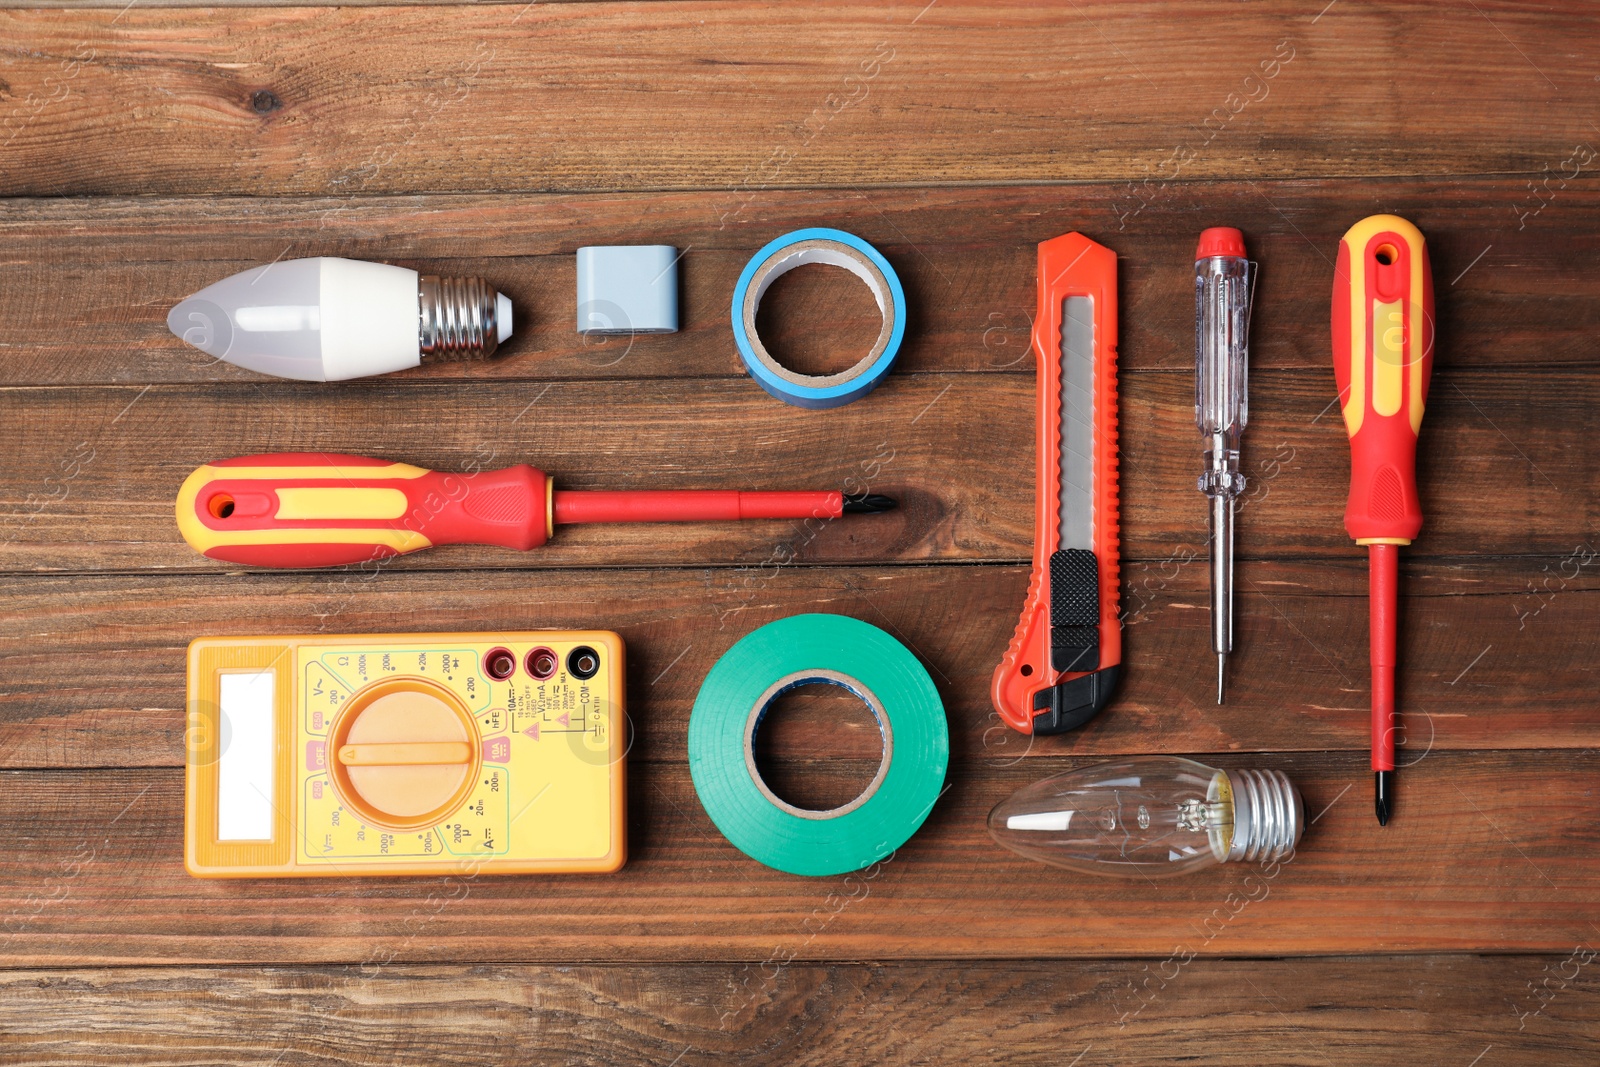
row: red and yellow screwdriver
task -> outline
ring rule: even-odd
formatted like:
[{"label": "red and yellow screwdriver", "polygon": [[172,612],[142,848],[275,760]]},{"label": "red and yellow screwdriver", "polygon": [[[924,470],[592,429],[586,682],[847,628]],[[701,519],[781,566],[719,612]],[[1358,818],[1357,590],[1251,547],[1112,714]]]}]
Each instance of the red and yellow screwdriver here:
[{"label": "red and yellow screwdriver", "polygon": [[835,518],[847,513],[878,513],[895,507],[895,500],[879,494],[827,492],[651,491],[636,492],[556,490],[550,476],[525,464],[487,472],[449,473],[359,456],[324,453],[281,453],[235,458],[199,467],[184,481],[176,503],[177,523],[188,544],[208,558],[260,567],[305,568],[364,563],[443,544],[486,544],[526,550],[545,544],[557,524]]},{"label": "red and yellow screwdriver", "polygon": [[1398,606],[1398,546],[1410,544],[1423,525],[1415,477],[1416,447],[1431,377],[1434,339],[1433,296],[1429,259],[1423,236],[1412,223],[1392,215],[1374,215],[1356,224],[1341,238],[1332,301],[1333,362],[1352,452],[1352,474],[1345,523],[1349,535],[1369,549],[1372,766],[1375,773],[1375,808],[1379,824],[1386,824],[1392,811],[1394,789],[1396,629]]}]

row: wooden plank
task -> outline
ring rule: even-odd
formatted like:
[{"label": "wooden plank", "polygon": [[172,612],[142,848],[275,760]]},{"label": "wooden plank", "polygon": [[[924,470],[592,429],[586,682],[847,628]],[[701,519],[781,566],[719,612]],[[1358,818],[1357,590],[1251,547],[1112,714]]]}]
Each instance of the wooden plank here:
[{"label": "wooden plank", "polygon": [[[178,536],[170,508],[184,477],[202,463],[250,453],[293,450],[356,452],[457,472],[532,461],[569,488],[871,488],[901,500],[894,514],[830,523],[812,538],[793,524],[572,527],[532,554],[469,548],[434,549],[391,565],[396,571],[468,566],[531,568],[596,565],[761,564],[782,544],[805,562],[1026,559],[1032,552],[1033,383],[1025,374],[895,375],[866,401],[821,414],[777,403],[747,379],[548,383],[367,381],[333,389],[312,383],[220,383],[199,394],[187,386],[0,389],[0,419],[18,440],[0,488],[0,566],[9,571],[222,570],[193,553]],[[1600,378],[1566,367],[1512,375],[1477,368],[1441,369],[1434,380],[1421,463],[1421,497],[1427,524],[1411,556],[1544,555],[1553,562],[1587,539],[1594,520],[1588,490],[1600,476],[1600,435],[1576,432],[1600,406]],[[1315,555],[1348,558],[1353,548],[1342,526],[1350,460],[1330,374],[1306,371],[1254,374],[1245,470],[1251,480],[1240,537],[1245,556]],[[1148,561],[1203,548],[1203,502],[1193,488],[1201,454],[1192,419],[1192,371],[1123,375],[1121,388],[1123,554]]]},{"label": "wooden plank", "polygon": [[[497,1062],[515,1055],[590,1062],[1073,1062],[1335,1063],[1401,1056],[1483,1066],[1594,1060],[1600,831],[1588,808],[1596,733],[1591,674],[1595,283],[1582,270],[1600,234],[1584,56],[1597,13],[1569,3],[1537,11],[1489,0],[1463,17],[1425,5],[1238,8],[828,3],[786,14],[729,3],[174,11],[106,2],[119,10],[0,13],[0,194],[0,392],[0,424],[13,430],[0,501],[0,807],[12,844],[0,881],[0,1062]],[[630,644],[632,863],[616,876],[214,883],[186,877],[181,853],[182,645],[204,632],[521,627],[615,625]],[[950,785],[926,827],[889,862],[845,879],[792,879],[740,856],[704,817],[683,763],[689,706],[711,662],[748,628],[802,610],[843,611],[895,631],[934,671],[953,730]],[[903,498],[896,515],[807,531],[788,525],[572,530],[541,554],[440,551],[367,574],[228,575],[177,542],[169,513],[176,484],[197,462],[246,451],[304,447],[365,451],[452,469],[534,459],[575,487],[867,484]],[[1032,243],[1076,227],[1122,256],[1127,683],[1114,710],[1079,735],[1032,744],[997,725],[986,689],[1021,599],[1030,543]],[[1378,209],[1408,214],[1430,235],[1440,299],[1441,348],[1424,461],[1425,535],[1406,558],[1401,704],[1409,727],[1398,819],[1378,832],[1367,795],[1364,574],[1340,526],[1346,466],[1326,362],[1327,260],[1348,223]],[[185,350],[162,325],[175,298],[251,264],[316,253],[350,255],[497,281],[525,313],[505,358],[326,389],[263,381]],[[1020,860],[988,841],[983,815],[1015,787],[1095,758],[1156,750],[1287,770],[1303,787],[1315,825],[1290,864],[1228,867],[1162,884],[1100,882]],[[750,251],[778,232],[823,222],[863,233],[902,269],[917,326],[895,378],[868,403],[823,416],[781,408],[744,380],[727,339],[726,294]],[[1191,387],[1189,254],[1201,226],[1243,220],[1263,271],[1231,704],[1211,704]],[[685,247],[683,335],[581,345],[570,326],[574,247],[644,240]],[[849,797],[876,763],[876,731],[811,694],[769,721],[760,755],[782,793],[804,799]],[[876,323],[860,288],[813,267],[774,291],[767,321],[786,356],[810,370],[831,366]],[[1399,62],[1392,41],[1428,41],[1427,63]],[[1396,957],[1413,951],[1554,955]]]},{"label": "wooden plank", "polygon": [[[1389,210],[1413,219],[1427,234],[1437,282],[1441,368],[1593,363],[1599,320],[1591,277],[1569,266],[1592,255],[1600,229],[1600,195],[1585,181],[1552,188],[1545,211],[1525,217],[1525,180],[1391,180],[1192,184],[1121,220],[1114,186],[1098,185],[764,192],[741,219],[719,224],[716,194],[365,197],[340,199],[18,199],[0,204],[0,234],[10,283],[0,290],[0,385],[268,381],[181,344],[165,327],[166,313],[179,299],[236,271],[286,258],[332,255],[393,261],[431,274],[484,276],[515,299],[518,332],[491,361],[431,364],[391,381],[466,379],[558,380],[736,376],[742,373],[730,336],[728,302],[740,271],[756,249],[778,234],[813,225],[839,226],[871,240],[894,264],[908,291],[911,327],[896,371],[1032,371],[1027,348],[1033,305],[1034,243],[1069,230],[1081,229],[1120,253],[1120,365],[1125,373],[1156,369],[1185,372],[1193,361],[1192,262],[1196,234],[1218,221],[1244,221],[1262,275],[1251,336],[1254,371],[1311,370],[1329,382],[1326,330],[1333,257],[1343,230],[1365,214]],[[683,330],[675,336],[586,343],[574,330],[575,249],[585,244],[666,243],[682,248]],[[878,329],[878,312],[859,282],[841,272],[813,268],[794,275],[804,299],[775,309],[773,344],[787,358],[806,343],[845,352],[862,351]]]},{"label": "wooden plank", "polygon": [[[959,760],[928,822],[892,859],[855,875],[810,880],[770,870],[738,853],[704,816],[682,763],[630,766],[629,865],[613,876],[213,881],[190,878],[181,865],[181,773],[172,769],[4,772],[0,777],[0,814],[15,836],[0,878],[0,957],[13,966],[79,966],[134,963],[582,962],[588,960],[689,960],[1165,957],[1179,944],[1206,956],[1432,952],[1565,952],[1591,938],[1600,913],[1600,828],[1583,798],[1594,778],[1585,756],[1557,752],[1434,754],[1406,770],[1398,815],[1381,831],[1373,820],[1365,753],[1220,758],[1229,767],[1266,764],[1287,771],[1304,792],[1312,824],[1293,862],[1233,864],[1166,881],[1105,881],[1025,860],[993,845],[983,827],[987,810],[1018,787],[1078,762],[1057,759],[981,769]],[[818,761],[813,775],[843,774],[834,761]]]},{"label": "wooden plank", "polygon": [[[1319,14],[1285,2],[1216,10],[1149,2],[1136,8],[1103,0],[1067,10],[1025,4],[909,2],[887,12],[877,3],[812,4],[774,19],[768,9],[733,3],[547,5],[470,8],[7,11],[0,34],[7,41],[0,191],[23,195],[234,193],[248,194],[678,188],[727,189],[725,214],[766,186],[1119,180],[1128,210],[1171,192],[1171,179],[1493,173],[1553,171],[1593,134],[1580,104],[1592,87],[1572,44],[1595,35],[1595,11],[1575,2],[1536,11],[1501,1],[1467,16],[1434,5],[1344,6]],[[1397,41],[1427,41],[1427,63],[1408,62]],[[1528,56],[1574,57],[1537,67]]]},{"label": "wooden plank", "polygon": [[[1125,682],[1112,709],[1081,732],[1033,743],[1001,725],[990,704],[989,683],[1019,614],[1028,575],[1021,567],[753,568],[749,571],[543,571],[534,579],[497,571],[431,574],[164,577],[10,578],[0,584],[7,610],[0,624],[0,767],[181,766],[185,645],[200,635],[604,626],[619,631],[628,644],[630,706],[637,727],[634,760],[682,761],[690,707],[708,670],[739,636],[774,618],[810,611],[845,613],[889,630],[917,652],[940,689],[951,727],[955,760],[999,766],[1026,755],[1363,750],[1367,744],[1367,622],[1364,569],[1358,558],[1342,563],[1246,563],[1240,573],[1237,653],[1231,661],[1228,704],[1214,704],[1204,564],[1156,563],[1128,572]],[[1495,562],[1411,567],[1405,575],[1400,680],[1407,761],[1433,752],[1481,749],[1587,749],[1600,744],[1593,704],[1591,648],[1579,637],[1593,624],[1595,571]],[[877,758],[876,733],[863,720],[851,731],[830,711],[803,723],[781,747],[787,757]]]},{"label": "wooden plank", "polygon": [[774,522],[572,527],[535,552],[435,549],[393,567],[556,567],[598,563],[658,566],[827,560],[1019,557],[1032,503],[1015,489],[1031,467],[1002,469],[1030,453],[1032,418],[995,423],[982,430],[987,447],[976,455],[969,438],[987,421],[986,404],[1021,412],[1030,404],[1031,384],[1019,376],[905,376],[885,384],[870,402],[819,413],[779,404],[748,380],[673,380],[630,383],[444,384],[374,382],[336,391],[308,384],[220,384],[199,397],[191,387],[11,390],[0,393],[0,417],[31,445],[6,476],[12,523],[0,563],[14,569],[67,569],[225,568],[196,556],[178,537],[171,507],[183,479],[199,464],[238,455],[289,450],[347,452],[401,459],[438,470],[466,472],[534,461],[567,488],[869,489],[893,493],[903,504],[899,511],[826,523]]},{"label": "wooden plank", "polygon": [[1592,941],[1557,956],[1444,956],[1247,961],[1215,959],[1074,963],[590,966],[443,966],[108,969],[0,972],[0,1032],[7,1034],[7,1063],[136,1065],[203,1059],[210,1064],[256,1064],[273,1055],[279,1064],[385,1064],[422,1057],[437,1065],[511,1065],[541,1059],[618,1067],[738,1063],[815,1067],[842,1062],[999,1064],[1079,1062],[1081,1067],[1191,1060],[1224,1067],[1321,1067],[1386,1060],[1538,1067],[1600,1058]]}]

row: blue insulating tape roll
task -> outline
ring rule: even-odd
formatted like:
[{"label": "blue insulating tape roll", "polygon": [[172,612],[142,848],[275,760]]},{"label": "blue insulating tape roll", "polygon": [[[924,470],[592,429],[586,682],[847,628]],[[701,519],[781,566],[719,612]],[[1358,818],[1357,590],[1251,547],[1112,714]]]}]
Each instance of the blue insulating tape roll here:
[{"label": "blue insulating tape roll", "polygon": [[[809,614],[782,619],[757,629],[736,643],[712,668],[700,690],[691,715],[686,745],[695,789],[710,818],[729,841],[752,858],[775,869],[799,875],[826,876],[862,869],[891,855],[923,823],[941,792],[949,755],[948,727],[940,698],[925,668],[899,641],[870,624],[839,615]],[[755,768],[753,737],[763,715],[778,696],[797,686],[827,682],[850,690],[871,708],[883,737],[883,757],[874,780],[858,798],[828,812],[809,811],[792,806],[772,793]]]},{"label": "blue insulating tape roll", "polygon": [[[795,406],[817,409],[839,407],[871,392],[888,372],[898,354],[905,334],[906,302],[902,284],[886,259],[871,245],[852,234],[832,228],[807,228],[781,236],[760,249],[742,271],[732,298],[731,315],[735,339],[744,364],[752,376],[768,393]],[[808,263],[821,263],[848,268],[870,286],[884,321],[879,335],[867,355],[852,367],[835,375],[800,375],[778,364],[761,342],[755,326],[755,313],[770,282],[793,268]]]}]

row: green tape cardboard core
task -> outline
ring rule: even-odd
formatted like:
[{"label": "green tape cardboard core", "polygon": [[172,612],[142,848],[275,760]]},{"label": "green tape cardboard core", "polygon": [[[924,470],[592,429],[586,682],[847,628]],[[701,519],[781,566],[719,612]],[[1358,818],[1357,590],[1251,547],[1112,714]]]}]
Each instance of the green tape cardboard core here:
[{"label": "green tape cardboard core", "polygon": [[[823,876],[858,870],[889,856],[923,823],[940,793],[948,762],[948,730],[940,698],[926,670],[904,646],[879,628],[842,615],[812,614],[788,617],[755,630],[735,644],[710,671],[694,704],[688,731],[689,765],[697,793],[710,818],[733,845],[761,863],[792,874]],[[872,785],[857,799],[827,812],[804,811],[782,801],[760,780],[754,766],[753,735],[768,707],[785,691],[814,682],[839,685],[861,698],[874,713],[883,736],[884,756]]]}]

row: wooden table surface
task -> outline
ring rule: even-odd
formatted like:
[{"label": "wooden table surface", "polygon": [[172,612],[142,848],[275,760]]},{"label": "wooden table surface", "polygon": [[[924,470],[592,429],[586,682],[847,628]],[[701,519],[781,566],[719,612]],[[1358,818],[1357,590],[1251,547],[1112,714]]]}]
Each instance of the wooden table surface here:
[{"label": "wooden table surface", "polygon": [[[1135,3],[633,3],[201,8],[71,0],[64,10],[0,11],[0,523],[0,1063],[1215,1064],[1585,1065],[1600,1060],[1600,714],[1597,710],[1600,249],[1600,9],[1583,4]],[[613,876],[200,881],[182,867],[184,645],[202,634],[611,627],[630,651],[629,865]],[[723,840],[697,802],[684,757],[688,710],[710,665],[749,629],[806,610],[845,613],[890,630],[922,657],[946,701],[953,748],[947,790],[920,833],[870,876],[806,879],[762,868]],[[903,507],[808,534],[796,524],[569,529],[540,552],[440,548],[371,573],[242,571],[192,554],[171,521],[176,487],[202,461],[269,450],[348,450],[444,469],[532,461],[573,487],[827,487],[864,474]],[[1078,229],[1119,253],[1126,681],[1112,709],[1081,732],[1031,743],[999,726],[986,692],[1023,600],[1032,545],[1034,368],[1027,347],[1036,242]],[[1330,368],[1327,309],[1336,243],[1350,223],[1380,210],[1410,217],[1429,237],[1438,297],[1439,344],[1421,463],[1424,533],[1404,555],[1400,699],[1406,728],[1398,817],[1380,831],[1370,809],[1364,560],[1341,527],[1349,461]],[[518,331],[498,358],[334,385],[265,380],[182,345],[163,322],[181,297],[250,265],[320,254],[489,278],[517,303]],[[1236,864],[1157,884],[1086,879],[1000,851],[983,831],[986,810],[1023,783],[1101,758],[1154,751],[1289,772],[1315,817],[1294,861],[1268,873]],[[881,248],[907,285],[911,323],[896,371],[870,399],[826,413],[782,406],[741,373],[726,310],[737,272],[766,240],[809,224],[844,227]],[[1230,700],[1214,704],[1193,389],[1191,263],[1199,230],[1237,224],[1260,264]],[[683,248],[681,333],[598,344],[572,330],[577,246],[663,242]],[[765,325],[795,367],[838,367],[878,326],[859,284],[813,266],[778,287]],[[847,794],[877,757],[874,730],[814,700],[775,723],[769,759],[790,788]]]}]

